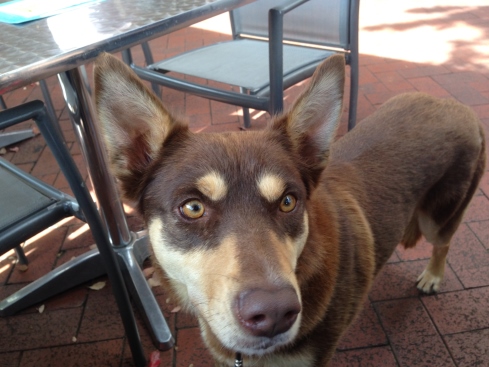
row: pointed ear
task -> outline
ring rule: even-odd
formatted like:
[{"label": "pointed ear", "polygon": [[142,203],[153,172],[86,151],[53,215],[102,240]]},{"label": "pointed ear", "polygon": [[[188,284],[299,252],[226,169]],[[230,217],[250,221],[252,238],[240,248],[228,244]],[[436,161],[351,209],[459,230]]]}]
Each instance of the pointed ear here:
[{"label": "pointed ear", "polygon": [[124,196],[131,200],[137,200],[141,190],[140,186],[144,172],[160,150],[166,139],[177,129],[188,129],[184,125],[174,120],[159,100],[147,86],[143,84],[133,71],[121,61],[110,54],[104,53],[99,56],[95,62],[94,72],[95,84],[95,101],[102,134],[108,150],[109,160],[112,172],[120,181]]},{"label": "pointed ear", "polygon": [[345,60],[343,55],[334,55],[325,60],[316,70],[307,89],[301,94],[285,117],[286,122],[284,127],[282,118],[275,123],[275,128],[285,129],[302,161],[306,163],[307,168],[314,181],[318,179],[327,162],[329,147],[334,140],[341,117],[345,77]]}]

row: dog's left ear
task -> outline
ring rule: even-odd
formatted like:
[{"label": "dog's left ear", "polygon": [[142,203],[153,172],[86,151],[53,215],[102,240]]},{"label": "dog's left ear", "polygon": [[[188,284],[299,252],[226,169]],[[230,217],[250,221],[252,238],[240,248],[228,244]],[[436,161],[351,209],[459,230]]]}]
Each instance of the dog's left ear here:
[{"label": "dog's left ear", "polygon": [[343,55],[334,55],[325,60],[316,70],[309,85],[296,101],[291,109],[285,116],[286,121],[284,126],[284,118],[277,119],[273,128],[280,129],[285,129],[287,134],[300,157],[301,161],[305,162],[311,179],[316,182],[320,174],[326,165],[330,145],[334,141],[342,112],[345,75],[345,60]]}]

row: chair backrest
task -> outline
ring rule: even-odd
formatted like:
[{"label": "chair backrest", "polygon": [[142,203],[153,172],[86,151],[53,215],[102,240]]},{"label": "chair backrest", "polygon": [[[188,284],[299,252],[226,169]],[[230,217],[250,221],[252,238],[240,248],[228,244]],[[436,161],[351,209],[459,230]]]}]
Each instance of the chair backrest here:
[{"label": "chair backrest", "polygon": [[[284,20],[284,40],[303,43],[307,43],[330,47],[338,47],[346,50],[350,50],[350,14],[352,7],[351,3],[359,0],[310,0],[285,15]],[[248,35],[268,38],[268,9],[283,4],[283,1],[271,0],[259,0],[248,5],[236,9],[230,12],[231,20],[235,37],[242,35]]]}]

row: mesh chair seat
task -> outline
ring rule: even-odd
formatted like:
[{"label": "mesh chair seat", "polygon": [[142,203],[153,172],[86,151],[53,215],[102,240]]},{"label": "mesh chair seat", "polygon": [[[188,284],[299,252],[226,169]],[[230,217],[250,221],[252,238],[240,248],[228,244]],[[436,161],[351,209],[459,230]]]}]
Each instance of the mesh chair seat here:
[{"label": "mesh chair seat", "polygon": [[0,231],[1,231],[23,219],[48,207],[56,201],[20,180],[4,168],[0,166],[0,195],[0,201],[2,204],[2,209],[0,212]]},{"label": "mesh chair seat", "polygon": [[[248,39],[243,39],[234,41],[218,43],[194,50],[182,55],[167,59],[148,66],[151,69],[163,72],[176,72],[245,88],[252,94],[258,94],[269,87],[269,43],[263,41]],[[287,84],[287,78],[301,73],[301,80],[311,75],[318,64],[333,53],[332,51],[289,45],[283,45],[283,65],[284,83]]]},{"label": "mesh chair seat", "polygon": [[56,223],[62,219],[74,215],[82,219],[78,204],[74,198],[64,193],[34,177],[24,172],[14,165],[0,157],[0,201],[2,208],[0,212],[0,254],[14,248],[20,249],[19,245],[24,241]]}]

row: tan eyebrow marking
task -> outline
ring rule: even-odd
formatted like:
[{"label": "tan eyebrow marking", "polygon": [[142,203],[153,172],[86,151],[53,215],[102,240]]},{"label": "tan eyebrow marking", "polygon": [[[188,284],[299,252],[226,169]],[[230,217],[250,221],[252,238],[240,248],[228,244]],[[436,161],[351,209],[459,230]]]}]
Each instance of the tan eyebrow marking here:
[{"label": "tan eyebrow marking", "polygon": [[283,194],[285,189],[285,184],[284,180],[280,177],[274,174],[266,173],[261,176],[258,181],[257,185],[261,195],[270,202],[274,202],[280,198]]},{"label": "tan eyebrow marking", "polygon": [[228,187],[226,182],[222,175],[214,171],[213,171],[198,179],[196,185],[197,185],[197,189],[212,200],[216,201],[220,200],[224,198],[228,191]]}]

